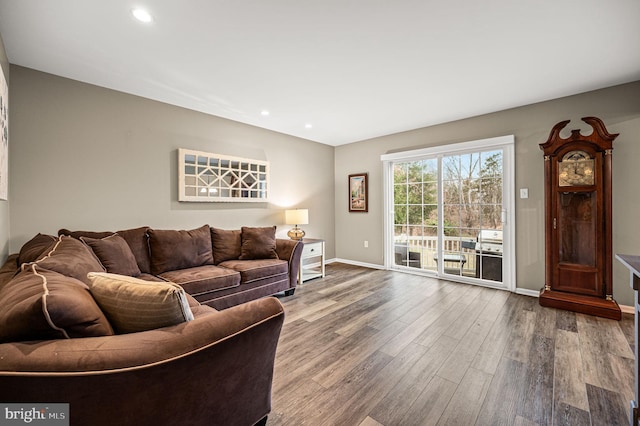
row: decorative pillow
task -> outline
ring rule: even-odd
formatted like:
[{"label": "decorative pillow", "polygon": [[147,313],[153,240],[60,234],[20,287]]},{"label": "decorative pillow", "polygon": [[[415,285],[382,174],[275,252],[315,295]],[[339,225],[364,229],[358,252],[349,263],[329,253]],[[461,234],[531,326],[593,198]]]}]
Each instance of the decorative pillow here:
[{"label": "decorative pillow", "polygon": [[89,273],[91,293],[115,329],[119,333],[128,333],[149,330],[174,325],[194,319],[185,291],[177,284],[166,282],[162,283],[146,281],[131,277],[121,275],[105,273]]},{"label": "decorative pillow", "polygon": [[151,256],[151,273],[158,276],[164,272],[177,270],[206,265],[212,265],[213,261],[212,244],[209,226],[205,225],[201,227],[193,230],[161,230],[149,229],[149,241]]},{"label": "decorative pillow", "polygon": [[213,251],[214,263],[217,265],[223,261],[240,259],[239,258],[241,254],[242,236],[241,230],[225,230],[211,227],[211,235]]},{"label": "decorative pillow", "polygon": [[19,252],[18,261],[19,264],[33,262],[39,259],[49,248],[53,246],[58,239],[54,236],[39,233],[23,245]]},{"label": "decorative pillow", "polygon": [[39,267],[36,263],[26,265],[20,273],[0,290],[0,342],[7,342],[27,340],[39,340],[114,335],[113,329],[91,295],[87,286],[80,281]]},{"label": "decorative pillow", "polygon": [[275,235],[276,231],[276,226],[270,227],[241,227],[241,236],[242,240],[240,260],[265,259],[277,259],[278,257],[276,251],[276,239]]},{"label": "decorative pillow", "polygon": [[[69,236],[60,236],[55,244],[46,256],[35,262],[39,267],[57,272],[66,276],[75,278],[88,284],[89,282],[87,275],[88,272],[104,272],[105,270],[91,249],[79,240]],[[23,269],[30,264],[22,264]]]},{"label": "decorative pillow", "polygon": [[96,239],[84,237],[79,238],[91,248],[105,268],[107,272],[112,273],[131,276],[139,276],[141,272],[137,264],[136,259],[129,245],[121,236],[116,234],[100,239]]}]

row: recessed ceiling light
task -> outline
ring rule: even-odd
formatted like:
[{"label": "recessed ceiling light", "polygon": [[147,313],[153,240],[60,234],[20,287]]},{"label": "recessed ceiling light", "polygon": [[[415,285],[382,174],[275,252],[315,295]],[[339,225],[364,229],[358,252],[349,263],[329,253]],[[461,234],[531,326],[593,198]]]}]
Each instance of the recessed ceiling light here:
[{"label": "recessed ceiling light", "polygon": [[308,123],[306,125],[305,123],[305,128],[310,129],[313,127],[312,124]]},{"label": "recessed ceiling light", "polygon": [[147,23],[151,22],[153,19],[151,15],[146,11],[138,8],[139,9],[133,9],[132,12],[133,16],[137,19],[142,22]]},{"label": "recessed ceiling light", "polygon": [[271,113],[267,110],[262,110],[261,113],[261,115],[265,116],[269,116],[270,114]]}]

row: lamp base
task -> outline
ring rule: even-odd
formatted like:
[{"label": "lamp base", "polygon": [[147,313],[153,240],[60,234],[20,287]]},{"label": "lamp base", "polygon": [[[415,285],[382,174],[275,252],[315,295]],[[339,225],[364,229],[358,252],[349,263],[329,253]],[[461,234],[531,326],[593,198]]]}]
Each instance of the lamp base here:
[{"label": "lamp base", "polygon": [[288,231],[287,235],[293,240],[302,240],[305,235],[305,231],[304,231],[296,225],[295,227]]}]

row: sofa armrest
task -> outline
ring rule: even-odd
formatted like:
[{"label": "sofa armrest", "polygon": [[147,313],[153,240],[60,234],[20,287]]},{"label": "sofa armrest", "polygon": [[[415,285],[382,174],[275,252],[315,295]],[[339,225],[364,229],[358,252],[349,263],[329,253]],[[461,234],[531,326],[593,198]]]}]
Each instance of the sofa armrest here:
[{"label": "sofa armrest", "polygon": [[299,267],[300,267],[300,259],[304,245],[302,241],[287,239],[276,239],[276,253],[281,260],[287,260],[289,265],[289,270],[290,288],[295,288],[297,284]]},{"label": "sofa armrest", "polygon": [[254,424],[269,413],[275,353],[284,315],[283,307],[276,298],[264,298],[224,310],[206,313],[189,322],[156,330],[122,335],[74,339],[0,344],[0,402],[53,402],[70,403],[71,424],[135,424],[139,425],[190,424]]}]

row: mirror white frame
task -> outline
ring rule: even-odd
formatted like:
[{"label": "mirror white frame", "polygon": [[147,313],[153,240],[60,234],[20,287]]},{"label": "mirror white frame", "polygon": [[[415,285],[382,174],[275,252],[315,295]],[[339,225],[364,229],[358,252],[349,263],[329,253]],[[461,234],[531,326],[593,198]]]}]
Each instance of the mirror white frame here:
[{"label": "mirror white frame", "polygon": [[198,202],[268,202],[269,162],[185,149],[180,148],[178,152],[179,156],[179,201]]}]

